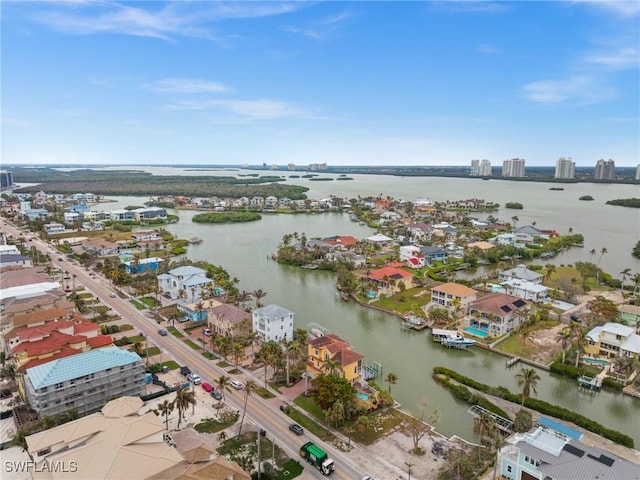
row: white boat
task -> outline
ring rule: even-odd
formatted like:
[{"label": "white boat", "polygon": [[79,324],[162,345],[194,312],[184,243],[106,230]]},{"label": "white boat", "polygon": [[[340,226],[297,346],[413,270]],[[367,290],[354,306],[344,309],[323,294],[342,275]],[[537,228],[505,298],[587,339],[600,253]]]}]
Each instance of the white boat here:
[{"label": "white boat", "polygon": [[472,339],[464,337],[456,331],[450,330],[433,329],[432,334],[434,341],[437,341],[443,345],[448,348],[465,349],[475,344],[477,342]]}]

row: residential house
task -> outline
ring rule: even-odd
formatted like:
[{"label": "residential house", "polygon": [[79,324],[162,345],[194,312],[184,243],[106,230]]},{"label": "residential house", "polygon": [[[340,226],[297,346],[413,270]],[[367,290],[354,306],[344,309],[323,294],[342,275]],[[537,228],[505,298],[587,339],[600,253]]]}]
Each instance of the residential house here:
[{"label": "residential house", "polygon": [[27,369],[20,385],[21,392],[36,412],[41,416],[54,416],[74,408],[80,415],[94,412],[103,407],[110,398],[121,396],[140,395],[144,388],[144,365],[142,359],[136,354],[114,346],[97,349],[62,358]]},{"label": "residential house", "polygon": [[76,227],[75,226],[76,223],[79,223],[82,217],[80,213],[74,212],[65,212],[63,216],[64,218],[64,224]]},{"label": "residential house", "polygon": [[105,256],[116,255],[120,252],[120,248],[118,244],[106,239],[98,237],[91,237],[86,240],[82,242],[81,247],[85,252],[98,256]]},{"label": "residential house", "polygon": [[450,310],[457,308],[466,313],[470,303],[477,299],[477,291],[467,286],[452,282],[449,282],[432,288],[431,293],[431,299],[430,306],[432,307],[445,308]]},{"label": "residential house", "polygon": [[402,215],[396,212],[392,211],[386,211],[380,214],[380,222],[378,223],[390,223],[399,221],[403,218]]},{"label": "residential house", "polygon": [[625,305],[618,305],[618,316],[617,318],[621,323],[634,326],[640,326],[640,306],[630,305],[623,304]]},{"label": "residential house", "polygon": [[43,226],[45,230],[45,232],[49,235],[57,234],[65,232],[66,228],[63,224],[57,223],[48,223]]},{"label": "residential house", "polygon": [[187,303],[198,302],[202,297],[203,292],[209,289],[214,282],[207,277],[205,270],[198,267],[190,266],[181,266],[166,273],[157,276],[158,286],[165,296],[170,296],[171,299],[179,299]]},{"label": "residential house", "polygon": [[388,295],[392,295],[401,289],[400,285],[404,284],[405,289],[412,288],[415,286],[414,282],[415,278],[413,274],[405,270],[391,266],[387,266],[371,271],[367,278],[378,285],[378,291],[383,290]]},{"label": "residential house", "polygon": [[332,237],[325,237],[322,241],[330,245],[336,249],[340,249],[344,250],[348,248],[356,245],[358,240],[352,236],[334,236]]},{"label": "residential house", "polygon": [[308,355],[306,371],[309,376],[314,377],[320,374],[332,373],[347,380],[352,386],[360,380],[361,369],[364,356],[354,351],[350,344],[335,334],[328,334],[323,336],[309,340],[307,345]]},{"label": "residential house", "polygon": [[157,257],[151,257],[147,258],[131,259],[124,262],[123,263],[128,274],[133,274],[155,270],[159,268],[160,263],[165,261],[161,258]]},{"label": "residential house", "polygon": [[399,248],[399,260],[404,263],[410,268],[420,268],[426,266],[426,259],[424,255],[420,253],[420,248],[414,245],[404,245]]},{"label": "residential house", "polygon": [[430,227],[428,224],[420,222],[412,222],[407,225],[406,228],[407,235],[411,237],[414,241],[418,242],[422,242],[426,240],[430,232]]},{"label": "residential house", "polygon": [[548,288],[538,283],[529,282],[529,281],[512,278],[512,279],[502,282],[501,284],[507,294],[519,297],[526,300],[530,300],[537,303],[545,303],[549,301],[548,292]]},{"label": "residential house", "polygon": [[48,210],[41,208],[37,209],[28,209],[24,211],[23,210],[23,215],[27,217],[31,221],[38,219],[42,219],[47,218],[49,214]]},{"label": "residential house", "polygon": [[538,284],[542,284],[544,276],[539,273],[529,269],[523,264],[521,264],[512,269],[504,270],[499,272],[499,281],[503,282],[514,279],[519,280],[524,280],[531,283]]},{"label": "residential house", "polygon": [[294,313],[282,307],[275,305],[268,305],[264,307],[257,308],[252,311],[252,322],[253,332],[257,333],[264,342],[269,341],[280,341],[293,339],[293,321]]},{"label": "residential house", "polygon": [[448,254],[443,248],[435,246],[424,246],[420,248],[420,254],[424,255],[426,264],[431,264],[436,261],[443,261],[447,259]]},{"label": "residential house", "polygon": [[[98,412],[31,435],[26,436],[26,449],[35,463],[34,467],[29,469],[33,480],[75,477],[85,479],[122,479],[139,480],[151,478],[155,475],[164,472],[172,472],[171,468],[179,465],[190,466],[176,448],[168,443],[165,436],[166,430],[163,417],[152,413],[150,404],[145,408],[141,398],[133,396],[125,396],[110,401]],[[172,474],[163,478],[191,478]],[[65,471],[60,468],[54,474],[51,466],[63,466]],[[147,413],[138,414],[139,410]],[[249,477],[232,477],[244,479]]]},{"label": "residential house", "polygon": [[509,233],[504,233],[496,236],[488,240],[497,245],[516,245],[517,241],[515,234]]},{"label": "residential house", "polygon": [[83,213],[87,212],[91,209],[88,205],[84,204],[75,204],[77,205],[72,205],[68,207],[69,212],[76,213]]},{"label": "residential house", "polygon": [[640,465],[627,461],[608,451],[580,442],[581,434],[576,430],[543,417],[537,426],[531,429],[528,433],[516,434],[507,441],[507,445],[501,448],[497,460],[500,477],[512,480],[565,480],[588,479],[639,479]]},{"label": "residential house", "polygon": [[640,353],[640,335],[635,332],[634,328],[615,322],[609,322],[603,325],[595,327],[587,333],[586,337],[587,343],[584,348],[585,355],[597,358],[602,357],[610,359],[615,358],[620,356],[639,359]]},{"label": "residential house", "polygon": [[477,249],[482,252],[485,252],[492,249],[493,248],[495,248],[495,245],[489,242],[483,241],[474,241],[476,242],[471,242],[466,245],[466,248],[470,250]]},{"label": "residential house", "polygon": [[235,338],[246,335],[251,332],[252,320],[252,314],[246,312],[243,308],[233,305],[216,302],[219,304],[208,308],[208,323],[209,327],[212,331],[224,336],[229,336]]},{"label": "residential house", "polygon": [[522,323],[527,314],[530,307],[530,303],[520,298],[500,293],[491,293],[475,300],[469,303],[468,315],[465,320],[468,326],[481,330],[493,337],[499,336],[517,329]]},{"label": "residential house", "polygon": [[366,238],[365,240],[373,244],[380,246],[386,246],[392,243],[393,239],[385,235],[381,234],[376,234],[374,235]]},{"label": "residential house", "polygon": [[543,234],[541,230],[531,225],[527,225],[518,228],[513,231],[516,237],[516,241],[521,244],[529,244],[537,242],[542,238],[546,240],[549,238],[548,235]]},{"label": "residential house", "polygon": [[212,299],[208,299],[204,300],[201,300],[197,302],[187,304],[187,303],[178,304],[178,309],[183,313],[188,321],[195,322],[204,322],[208,320],[209,316],[208,310],[214,307],[220,305],[219,301]]},{"label": "residential house", "polygon": [[32,267],[32,261],[30,256],[19,254],[6,254],[0,252],[0,268],[5,267],[11,266],[26,267]]}]

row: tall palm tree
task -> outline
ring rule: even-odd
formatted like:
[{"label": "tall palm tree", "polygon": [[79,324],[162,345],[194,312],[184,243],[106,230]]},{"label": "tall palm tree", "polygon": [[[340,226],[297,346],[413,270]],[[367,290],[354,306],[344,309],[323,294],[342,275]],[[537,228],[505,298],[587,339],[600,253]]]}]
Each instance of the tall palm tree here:
[{"label": "tall palm tree", "polygon": [[608,253],[608,251],[606,247],[602,247],[600,251],[600,256],[596,265],[599,265],[600,261],[601,261],[603,256]]},{"label": "tall palm tree", "polygon": [[238,435],[239,438],[242,430],[243,422],[245,417],[248,399],[250,395],[257,391],[257,385],[253,379],[250,379],[246,381],[244,389],[244,400],[243,413],[241,419]]},{"label": "tall palm tree", "polygon": [[474,418],[473,432],[479,439],[481,445],[488,448],[493,445],[495,436],[498,435],[498,428],[492,416],[487,412],[482,412],[479,416]]},{"label": "tall palm tree", "polygon": [[556,336],[556,341],[560,343],[562,350],[562,363],[565,363],[566,350],[572,345],[573,341],[573,336],[570,328],[565,328],[559,332]]},{"label": "tall palm tree", "polygon": [[259,308],[263,306],[260,300],[266,296],[268,294],[261,289],[258,289],[251,293],[256,300],[256,307]]},{"label": "tall palm tree", "polygon": [[217,385],[217,390],[221,392],[222,396],[222,400],[226,399],[225,398],[225,392],[231,391],[230,383],[231,379],[231,378],[225,375],[221,375],[218,380]]},{"label": "tall palm tree", "polygon": [[386,377],[384,381],[388,383],[388,394],[391,395],[391,393],[392,385],[396,384],[399,378],[398,375],[392,372],[389,372]]},{"label": "tall palm tree", "polygon": [[621,278],[621,292],[624,299],[624,284],[626,280],[626,279],[631,277],[631,269],[629,268],[625,268],[624,270],[620,272]]},{"label": "tall palm tree", "polygon": [[169,414],[173,411],[174,407],[174,406],[173,402],[169,402],[169,400],[165,399],[162,403],[158,404],[157,409],[157,411],[165,417],[165,423],[167,431],[168,429]]},{"label": "tall palm tree", "polygon": [[285,350],[286,372],[286,385],[289,386],[290,382],[290,355],[292,354],[296,355],[300,346],[299,342],[295,341],[290,341],[285,343]]},{"label": "tall palm tree", "polygon": [[520,373],[516,375],[518,386],[522,386],[522,404],[524,407],[525,400],[529,397],[531,392],[537,395],[537,382],[541,379],[535,369],[529,368],[531,369],[523,368]]},{"label": "tall palm tree", "polygon": [[333,361],[330,359],[328,359],[324,361],[323,369],[329,374],[334,375],[335,375],[336,370],[341,366],[341,362],[337,361]]},{"label": "tall palm tree", "polygon": [[179,429],[183,417],[185,412],[189,405],[195,406],[196,402],[195,392],[184,387],[180,387],[176,392],[176,396],[171,405],[178,410],[178,421],[177,428]]},{"label": "tall palm tree", "polygon": [[590,257],[589,259],[590,263],[593,263],[593,258],[597,253],[598,252],[594,249],[592,249],[588,252]]}]

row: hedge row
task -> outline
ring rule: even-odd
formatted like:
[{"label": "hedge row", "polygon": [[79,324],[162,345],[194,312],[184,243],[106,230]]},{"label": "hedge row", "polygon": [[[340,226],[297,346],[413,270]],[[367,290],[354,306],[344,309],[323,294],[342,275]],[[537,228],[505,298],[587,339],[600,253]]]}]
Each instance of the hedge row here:
[{"label": "hedge row", "polygon": [[504,418],[511,420],[510,416],[496,405],[491,402],[481,395],[474,394],[466,387],[462,385],[458,385],[450,382],[446,376],[438,375],[434,374],[434,380],[450,390],[456,397],[472,405],[478,405]]},{"label": "hedge row", "polygon": [[[550,370],[555,373],[572,378],[578,378],[581,376],[593,377],[593,373],[587,371],[575,366],[563,364],[559,361],[555,361],[550,365]],[[603,381],[603,386],[619,391],[623,391],[624,385],[606,376]]]},{"label": "hedge row", "polygon": [[[630,448],[634,448],[634,440],[630,436],[605,427],[594,421],[577,413],[556,405],[534,398],[527,398],[525,402],[525,406],[546,415],[570,422],[575,424],[619,444]],[[434,374],[444,375],[484,393],[491,394],[515,403],[521,403],[522,399],[522,395],[513,393],[504,387],[494,388],[464,376],[452,370],[442,367],[433,367]]]}]

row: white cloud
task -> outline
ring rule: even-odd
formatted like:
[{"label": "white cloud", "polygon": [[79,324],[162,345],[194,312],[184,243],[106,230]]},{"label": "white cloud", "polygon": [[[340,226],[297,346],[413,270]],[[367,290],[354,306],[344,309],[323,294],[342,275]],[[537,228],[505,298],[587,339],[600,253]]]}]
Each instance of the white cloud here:
[{"label": "white cloud", "polygon": [[202,102],[181,102],[171,105],[166,108],[172,110],[193,111],[216,110],[247,119],[266,120],[297,117],[298,118],[308,118],[310,117],[307,111],[297,106],[284,102],[269,100],[211,100]]},{"label": "white cloud", "polygon": [[181,78],[170,78],[159,80],[151,84],[144,85],[143,88],[153,91],[163,93],[183,93],[187,94],[204,93],[222,93],[234,91],[233,89],[221,83],[199,79]]},{"label": "white cloud", "polygon": [[636,16],[640,14],[640,3],[636,0],[575,0],[571,3],[592,5],[594,6],[621,16],[628,17]]},{"label": "white cloud", "polygon": [[574,76],[566,79],[558,80],[545,80],[533,82],[528,84],[523,87],[524,94],[531,101],[535,103],[551,105],[567,104],[574,105],[587,105],[597,103],[601,103],[612,99],[616,96],[615,91],[611,88],[601,84],[592,76],[585,75],[583,76]]},{"label": "white cloud", "polygon": [[640,55],[637,48],[631,47],[624,47],[612,52],[607,52],[593,53],[586,56],[585,61],[588,63],[601,65],[612,68],[618,69],[631,68],[640,66]]},{"label": "white cloud", "polygon": [[[194,37],[215,39],[213,32],[207,27],[202,26],[212,22],[232,18],[252,18],[286,14],[308,6],[305,2],[168,2],[164,8],[155,11],[151,10],[158,3],[152,2],[138,2],[131,6],[115,2],[95,1],[75,1],[67,2],[44,3],[44,9],[35,16],[36,20],[56,30],[70,34],[85,35],[101,33],[110,33],[157,38],[167,40],[179,35]],[[61,5],[74,6],[72,10],[67,9],[63,10],[55,9]],[[140,4],[149,8],[139,8]]]}]

